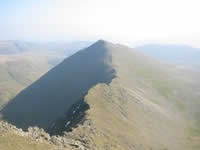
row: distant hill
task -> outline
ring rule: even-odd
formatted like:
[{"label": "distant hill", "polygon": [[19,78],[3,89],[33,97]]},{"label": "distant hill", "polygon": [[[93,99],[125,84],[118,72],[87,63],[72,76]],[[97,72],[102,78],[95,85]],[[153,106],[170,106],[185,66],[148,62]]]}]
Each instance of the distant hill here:
[{"label": "distant hill", "polygon": [[198,83],[183,76],[172,66],[163,64],[158,61],[135,50],[122,45],[112,43],[100,40],[87,48],[74,54],[52,69],[28,87],[21,92],[1,110],[2,118],[3,119],[25,130],[30,126],[38,126],[44,129],[52,135],[60,134],[64,134],[68,137],[72,137],[79,140],[87,149],[98,150],[107,149],[112,150],[126,150],[139,149],[144,150],[148,149],[157,150],[163,149],[164,150],[190,150],[188,149],[198,150],[200,145],[200,130],[199,117],[200,97],[199,92],[200,87]]},{"label": "distant hill", "polygon": [[169,63],[181,65],[191,65],[200,66],[200,49],[188,46],[182,45],[166,45],[152,44],[148,44],[150,45],[146,45],[135,48],[137,49],[147,54],[148,54],[161,61],[165,61]]},{"label": "distant hill", "polygon": [[58,55],[62,55],[69,56],[78,51],[82,49],[87,47],[92,44],[92,42],[86,41],[81,41],[67,42],[61,41],[63,42],[34,42],[16,41],[0,41],[0,55],[7,55],[20,54],[26,52],[39,52],[39,53],[43,52],[47,54],[49,53],[53,53]]},{"label": "distant hill", "polygon": [[22,53],[31,49],[33,45],[31,43],[19,41],[0,41],[0,55],[4,55],[17,54]]}]

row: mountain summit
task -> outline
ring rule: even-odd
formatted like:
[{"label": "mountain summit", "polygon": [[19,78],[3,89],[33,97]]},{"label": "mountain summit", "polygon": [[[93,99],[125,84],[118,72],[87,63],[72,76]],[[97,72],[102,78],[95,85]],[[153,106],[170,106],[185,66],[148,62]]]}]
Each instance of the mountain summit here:
[{"label": "mountain summit", "polygon": [[[1,112],[5,120],[21,128],[26,129],[30,126],[39,126],[54,135],[67,131],[81,139],[84,137],[89,148],[95,150],[107,149],[120,150],[126,150],[139,149],[143,150],[152,149],[156,150],[164,149],[184,150],[191,149],[188,138],[194,126],[189,123],[195,120],[195,115],[191,117],[190,114],[196,114],[195,104],[188,105],[188,99],[192,100],[198,98],[185,81],[178,76],[172,69],[170,69],[149,57],[142,54],[128,47],[99,40],[96,43],[66,59],[14,98]],[[185,95],[193,95],[190,97]]]},{"label": "mountain summit", "polygon": [[63,62],[54,68],[22,92],[17,96],[6,106],[2,112],[4,115],[5,119],[23,128],[26,128],[31,125],[32,126],[36,125],[40,127],[45,128],[49,126],[52,122],[62,115],[69,109],[71,105],[82,99],[89,89],[99,83],[109,83],[115,76],[115,70],[111,66],[111,58],[108,50],[104,41],[101,40],[97,42],[90,47],[84,50],[79,52],[63,61]]}]

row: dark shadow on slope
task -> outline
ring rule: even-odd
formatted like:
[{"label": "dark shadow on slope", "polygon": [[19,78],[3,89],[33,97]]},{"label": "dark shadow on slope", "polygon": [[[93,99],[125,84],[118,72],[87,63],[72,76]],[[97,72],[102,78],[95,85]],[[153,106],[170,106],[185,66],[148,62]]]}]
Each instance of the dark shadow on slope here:
[{"label": "dark shadow on slope", "polygon": [[109,84],[115,76],[115,71],[109,64],[113,60],[108,50],[105,46],[105,41],[99,41],[88,48],[73,55],[51,70],[38,80],[30,86],[17,95],[10,103],[5,106],[1,112],[3,119],[15,125],[19,128],[26,130],[29,126],[37,126],[46,130],[52,123],[52,122],[65,115],[66,112],[68,112],[72,105],[76,103],[83,98],[90,88],[94,86],[99,83],[104,83]]},{"label": "dark shadow on slope", "polygon": [[52,124],[48,127],[47,132],[51,135],[62,135],[64,130],[66,132],[71,132],[73,128],[79,127],[78,126],[79,124],[83,124],[86,120],[86,111],[91,107],[82,99],[81,99],[70,107],[70,109],[66,112],[65,116],[62,117],[57,119],[56,121],[52,122]]}]

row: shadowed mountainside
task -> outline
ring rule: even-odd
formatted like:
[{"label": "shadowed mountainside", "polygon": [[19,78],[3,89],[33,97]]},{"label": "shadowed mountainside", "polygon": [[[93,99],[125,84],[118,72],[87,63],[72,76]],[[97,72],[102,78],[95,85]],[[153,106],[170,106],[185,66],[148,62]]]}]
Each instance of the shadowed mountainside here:
[{"label": "shadowed mountainside", "polygon": [[19,127],[26,129],[30,126],[37,126],[41,127],[45,129],[55,120],[63,115],[70,107],[73,104],[82,98],[87,92],[90,88],[99,83],[109,83],[115,76],[115,70],[109,65],[112,60],[108,51],[104,47],[103,41],[99,41],[90,47],[73,55],[65,60],[42,77],[37,81],[17,95],[1,112],[4,119],[13,124]]}]

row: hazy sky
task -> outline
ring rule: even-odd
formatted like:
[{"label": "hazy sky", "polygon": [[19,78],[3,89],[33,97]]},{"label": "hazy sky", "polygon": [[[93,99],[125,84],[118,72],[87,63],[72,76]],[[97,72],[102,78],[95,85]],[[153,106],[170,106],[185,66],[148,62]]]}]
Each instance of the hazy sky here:
[{"label": "hazy sky", "polygon": [[0,40],[78,40],[95,40],[101,38],[116,42],[134,44],[139,44],[145,42],[167,42],[189,44],[200,47],[200,21],[199,17],[200,13],[200,4],[199,0],[0,0]]}]

